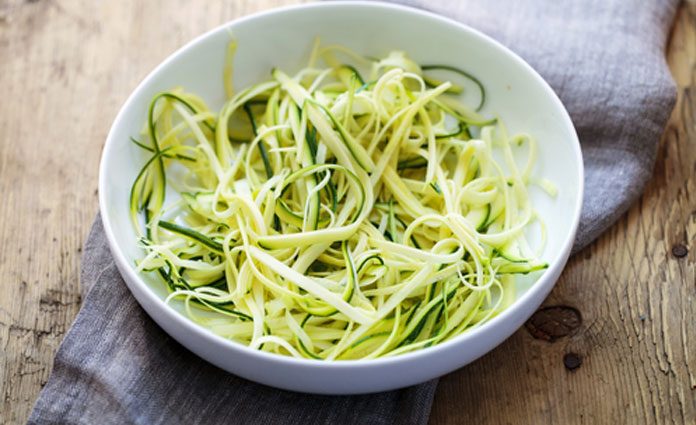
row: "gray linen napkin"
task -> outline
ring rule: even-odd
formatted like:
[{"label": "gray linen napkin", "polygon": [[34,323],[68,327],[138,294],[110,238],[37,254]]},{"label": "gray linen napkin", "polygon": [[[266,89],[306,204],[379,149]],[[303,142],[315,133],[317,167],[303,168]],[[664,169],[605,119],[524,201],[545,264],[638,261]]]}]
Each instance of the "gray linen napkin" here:
[{"label": "gray linen napkin", "polygon": [[129,292],[112,259],[100,218],[98,216],[85,243],[81,277],[86,295],[82,308],[57,353],[52,374],[36,404],[29,423],[34,424],[333,424],[423,424],[427,421],[436,384],[427,384],[396,391],[363,396],[341,397],[309,395],[280,390],[254,383],[225,372],[199,358],[169,337],[143,311]]},{"label": "gray linen napkin", "polygon": [[639,196],[651,175],[659,139],[676,100],[676,89],[666,62],[664,52],[669,31],[680,0],[486,0],[404,0],[395,2],[423,8],[462,22],[480,30],[496,39],[518,54],[537,70],[558,94],[570,114],[581,141],[585,170],[585,187],[583,208],[573,253],[586,246],[618,219]]},{"label": "gray linen napkin", "polygon": [[[86,295],[82,308],[57,353],[51,378],[37,399],[29,424],[208,424],[229,423],[252,424],[425,424],[428,419],[436,381],[397,391],[363,396],[338,397],[306,395],[278,390],[244,380],[206,363],[169,338],[141,309],[126,288],[109,253],[100,218],[96,219],[84,248],[82,279]],[[486,32],[518,52],[550,82],[570,112],[581,139],[586,167],[585,203],[575,249],[585,246],[622,214],[641,191],[651,172],[657,144],[675,100],[674,84],[664,60],[664,44],[679,0],[594,0],[557,2],[552,0],[430,1],[407,1],[461,21]]]}]

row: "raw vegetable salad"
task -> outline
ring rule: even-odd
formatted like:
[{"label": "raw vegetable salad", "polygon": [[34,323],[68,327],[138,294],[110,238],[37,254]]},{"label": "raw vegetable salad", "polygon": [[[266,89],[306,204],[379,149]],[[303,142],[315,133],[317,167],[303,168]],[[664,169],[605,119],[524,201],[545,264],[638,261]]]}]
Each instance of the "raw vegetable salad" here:
[{"label": "raw vegetable salad", "polygon": [[[537,182],[552,195],[555,190],[549,182],[532,180],[537,146],[535,140],[527,134],[509,135],[500,119],[480,114],[486,102],[484,85],[465,71],[445,65],[421,65],[396,50],[380,58],[363,57],[341,46],[314,46],[306,67],[294,73],[275,68],[267,81],[236,91],[233,85],[233,56],[236,45],[231,43],[224,72],[227,101],[219,112],[212,111],[198,95],[177,88],[153,97],[142,137],[132,139],[148,157],[130,193],[130,211],[145,256],[136,263],[137,271],[159,274],[171,293],[166,302],[182,302],[189,317],[219,335],[260,350],[296,357],[325,360],[366,359],[397,355],[437,344],[489,320],[515,300],[515,275],[545,269],[525,237],[525,228],[537,218],[528,196],[528,185]],[[525,149],[526,163],[518,164],[512,151]],[[463,91],[478,98],[473,106],[460,100]]]}]

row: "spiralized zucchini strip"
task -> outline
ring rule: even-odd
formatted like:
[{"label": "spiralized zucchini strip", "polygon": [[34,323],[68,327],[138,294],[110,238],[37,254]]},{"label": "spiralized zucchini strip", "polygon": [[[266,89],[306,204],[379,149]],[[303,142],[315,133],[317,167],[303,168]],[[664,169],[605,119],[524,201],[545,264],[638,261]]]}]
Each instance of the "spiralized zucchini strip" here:
[{"label": "spiralized zucchini strip", "polygon": [[[535,257],[544,250],[526,240],[529,224],[539,219],[527,195],[528,185],[537,184],[553,197],[556,191],[552,183],[533,174],[539,147],[531,134],[509,135],[500,118],[486,117],[480,110],[486,100],[485,86],[469,72],[446,65],[421,66],[398,50],[378,59],[362,56],[342,46],[322,46],[316,42],[306,67],[293,74],[274,68],[271,79],[240,90],[232,87],[234,43],[227,49],[222,90],[228,99],[217,114],[200,98],[179,88],[153,97],[143,134],[131,140],[146,158],[129,194],[131,217],[144,253],[135,270],[160,276],[170,291],[167,302],[181,302],[186,315],[215,333],[259,350],[302,358],[330,361],[393,356],[441,343],[489,320],[514,302],[516,275],[542,271],[547,265]],[[464,105],[457,95],[471,90],[478,104]],[[180,196],[164,199],[174,189]],[[450,75],[455,81],[437,80]]]}]

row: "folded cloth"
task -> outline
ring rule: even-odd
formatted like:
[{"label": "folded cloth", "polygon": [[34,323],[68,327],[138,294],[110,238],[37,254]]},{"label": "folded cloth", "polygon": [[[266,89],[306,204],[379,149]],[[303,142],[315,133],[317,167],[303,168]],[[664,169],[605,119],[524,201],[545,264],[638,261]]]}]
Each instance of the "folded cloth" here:
[{"label": "folded cloth", "polygon": [[[437,381],[395,391],[361,396],[313,396],[274,389],[239,378],[204,362],[171,339],[144,313],[125,286],[110,255],[99,217],[93,226],[84,249],[81,280],[87,294],[79,314],[56,354],[52,375],[40,395],[29,420],[30,424],[345,424],[426,424]],[[550,0],[432,1],[407,1],[482,29],[523,56],[550,82],[570,112],[581,139],[586,169],[585,203],[575,249],[585,246],[624,212],[641,191],[651,172],[656,146],[675,100],[675,88],[664,59],[664,45],[679,0],[594,0],[555,2]]]},{"label": "folded cloth", "polygon": [[573,253],[586,246],[618,219],[639,196],[651,175],[659,140],[676,100],[676,88],[665,59],[666,41],[680,0],[576,0],[564,1],[542,0],[487,0],[404,0],[396,2],[425,9],[465,23],[486,33],[517,53],[538,71],[557,93],[570,114],[581,141],[585,170],[585,189],[582,213]]},{"label": "folded cloth", "polygon": [[356,396],[318,396],[280,390],[251,382],[223,371],[199,358],[172,339],[149,318],[129,292],[113,261],[101,222],[98,216],[85,244],[81,278],[87,292],[82,308],[57,352],[51,377],[42,391],[29,420],[29,424],[187,424],[423,424],[427,422],[435,387],[434,383],[384,393]]}]

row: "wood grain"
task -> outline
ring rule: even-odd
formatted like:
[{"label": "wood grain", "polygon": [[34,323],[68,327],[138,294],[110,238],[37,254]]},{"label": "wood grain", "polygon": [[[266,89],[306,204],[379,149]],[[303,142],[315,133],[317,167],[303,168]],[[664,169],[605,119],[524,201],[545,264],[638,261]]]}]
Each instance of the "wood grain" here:
[{"label": "wood grain", "polygon": [[[524,328],[495,350],[478,361],[441,379],[431,417],[431,424],[696,424],[696,1],[689,1],[681,8],[670,42],[668,60],[679,89],[678,102],[661,143],[653,178],[639,202],[598,241],[573,258],[544,306],[571,306],[581,312],[584,324],[571,335],[552,342],[535,338]],[[575,354],[583,362],[571,371],[563,361],[567,354]],[[689,252],[682,258],[671,254],[675,246],[685,246]]]},{"label": "wood grain", "polygon": [[193,2],[187,1],[39,1],[0,1],[0,93],[4,94],[0,107],[0,228],[0,288],[0,424],[24,423],[38,392],[49,376],[53,357],[80,304],[79,263],[81,246],[98,208],[96,195],[99,155],[110,125],[122,103],[149,71],[184,43],[213,27],[236,17],[272,7],[299,2],[295,0]]},{"label": "wood grain", "polygon": [[[110,124],[122,102],[146,73],[184,42],[223,22],[262,9],[295,3],[299,0],[227,1],[198,2],[178,0],[160,1],[0,0],[0,191],[0,289],[0,423],[25,423],[37,393],[48,378],[56,349],[80,306],[79,269],[80,247],[97,209],[96,191],[98,159]],[[582,314],[583,325],[553,342],[534,338],[524,328],[491,354],[441,380],[431,418],[432,424],[605,423],[696,423],[696,405],[696,147],[696,0],[683,5],[671,42],[669,61],[680,88],[680,99],[662,143],[654,178],[640,202],[605,236],[572,260],[546,306],[571,306]],[[687,256],[677,257],[671,252],[676,245],[687,247]]]}]

